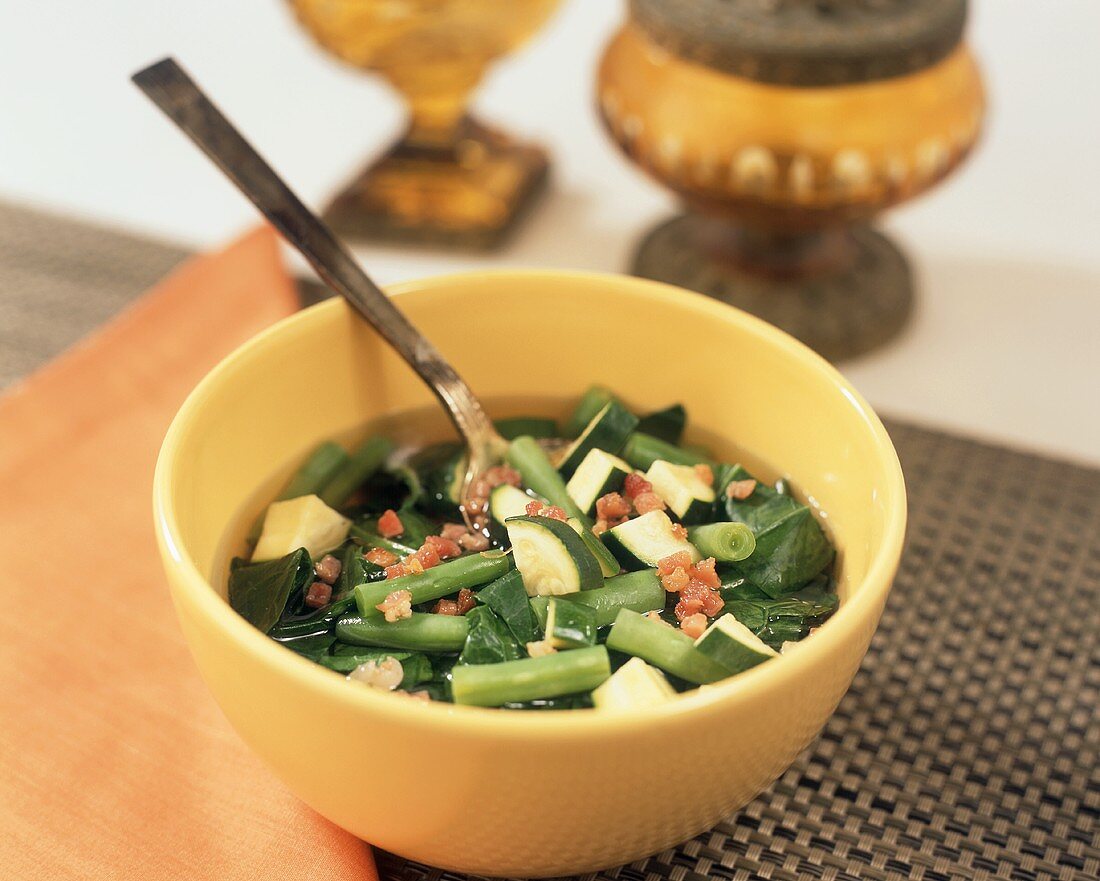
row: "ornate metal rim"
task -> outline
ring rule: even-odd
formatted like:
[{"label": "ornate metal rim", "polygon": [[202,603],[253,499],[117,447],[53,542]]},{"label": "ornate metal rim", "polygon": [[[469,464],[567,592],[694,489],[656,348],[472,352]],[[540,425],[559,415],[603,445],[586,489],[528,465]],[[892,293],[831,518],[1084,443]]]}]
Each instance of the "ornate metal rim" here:
[{"label": "ornate metal rim", "polygon": [[804,87],[825,87],[884,79],[923,70],[945,57],[960,43],[967,15],[968,0],[630,0],[631,17],[659,47],[688,60],[763,83]]}]

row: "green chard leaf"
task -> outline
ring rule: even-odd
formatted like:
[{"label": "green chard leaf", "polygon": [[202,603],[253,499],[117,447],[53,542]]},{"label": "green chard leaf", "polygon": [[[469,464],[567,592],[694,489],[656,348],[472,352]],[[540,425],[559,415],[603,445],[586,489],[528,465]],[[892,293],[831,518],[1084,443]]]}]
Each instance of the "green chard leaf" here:
[{"label": "green chard leaf", "polygon": [[525,656],[525,652],[502,619],[487,606],[477,606],[466,614],[469,621],[469,633],[462,651],[458,659],[458,664],[489,664],[518,659]]},{"label": "green chard leaf", "polygon": [[478,591],[476,600],[490,609],[505,623],[515,640],[521,645],[538,640],[538,624],[525,590],[519,571],[514,569],[503,576],[493,581]]},{"label": "green chard leaf", "polygon": [[333,647],[333,653],[319,658],[318,663],[327,668],[346,675],[362,664],[371,661],[379,662],[387,658],[394,658],[402,664],[403,678],[400,687],[407,690],[432,679],[433,674],[432,665],[427,656],[421,653],[369,648],[336,643]]},{"label": "green chard leaf", "polygon": [[408,460],[408,466],[416,476],[422,489],[417,504],[429,514],[451,518],[458,514],[458,493],[461,488],[461,477],[464,461],[464,451],[462,446],[452,441],[428,446],[417,452]]},{"label": "green chard leaf", "polygon": [[720,565],[724,580],[731,576],[744,578],[770,597],[777,597],[793,592],[819,574],[832,562],[835,551],[809,508],[788,495],[781,494],[771,487],[758,483],[752,495],[743,500],[727,497],[724,490],[732,480],[752,479],[750,474],[740,466],[724,466],[719,473],[720,504],[724,506],[726,518],[735,522],[743,522],[751,528],[756,538],[756,549],[745,561]]},{"label": "green chard leaf", "polygon": [[267,633],[279,619],[292,596],[307,587],[313,580],[313,564],[308,551],[303,547],[281,558],[237,567],[229,575],[228,597],[231,607],[261,631]]},{"label": "green chard leaf", "polygon": [[636,430],[673,444],[679,444],[684,431],[687,419],[686,410],[682,404],[675,404],[661,410],[655,411],[641,418]]},{"label": "green chard leaf", "polygon": [[723,611],[731,614],[773,648],[779,649],[784,642],[797,641],[805,637],[811,628],[819,626],[835,612],[839,604],[838,596],[829,589],[829,578],[820,575],[801,590],[773,600],[749,582],[742,581],[723,586],[720,592],[726,602]]}]

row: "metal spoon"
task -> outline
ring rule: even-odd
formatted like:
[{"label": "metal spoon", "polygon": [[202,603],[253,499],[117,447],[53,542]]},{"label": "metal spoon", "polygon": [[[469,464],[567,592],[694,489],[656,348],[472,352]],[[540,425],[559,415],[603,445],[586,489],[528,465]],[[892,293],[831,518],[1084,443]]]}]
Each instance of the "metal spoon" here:
[{"label": "metal spoon", "polygon": [[362,269],[334,233],[308,209],[200,89],[173,58],[166,58],[134,74],[132,80],[221,170],[310,263],[327,285],[346,299],[411,366],[441,401],[468,448],[468,466],[462,490],[463,513],[470,524],[467,502],[476,477],[501,458],[507,443],[500,437],[475,394],[429,340],[420,333]]}]

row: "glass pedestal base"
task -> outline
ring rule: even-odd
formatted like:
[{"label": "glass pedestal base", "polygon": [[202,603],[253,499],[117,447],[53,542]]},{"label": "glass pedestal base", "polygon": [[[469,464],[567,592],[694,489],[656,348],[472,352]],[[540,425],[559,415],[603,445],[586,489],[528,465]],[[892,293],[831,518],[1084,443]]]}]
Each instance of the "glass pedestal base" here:
[{"label": "glass pedestal base", "polygon": [[442,245],[474,249],[489,249],[502,243],[545,186],[549,164],[546,152],[537,146],[517,142],[507,135],[465,119],[452,146],[423,146],[403,140],[369,166],[333,200],[323,215],[337,232],[350,238],[384,239],[406,243]]},{"label": "glass pedestal base", "polygon": [[763,234],[692,214],[684,214],[658,226],[640,242],[632,267],[633,274],[697,291],[750,312],[790,333],[830,360],[837,361],[863,354],[886,343],[904,327],[911,313],[914,299],[913,279],[907,261],[898,248],[884,236],[865,226],[793,235]]}]

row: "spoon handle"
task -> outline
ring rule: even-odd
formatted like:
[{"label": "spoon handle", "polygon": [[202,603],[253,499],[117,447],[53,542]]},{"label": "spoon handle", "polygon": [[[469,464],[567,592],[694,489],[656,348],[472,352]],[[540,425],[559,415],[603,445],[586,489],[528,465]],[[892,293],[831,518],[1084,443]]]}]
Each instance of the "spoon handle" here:
[{"label": "spoon handle", "polygon": [[484,444],[496,437],[495,430],[474,393],[428,339],[419,332],[362,269],[333,232],[311,212],[184,71],[174,59],[168,57],[136,73],[132,80],[223,172],[287,240],[303,254],[325,282],[342,296],[394,347],[440,399],[461,435],[471,444]]}]

